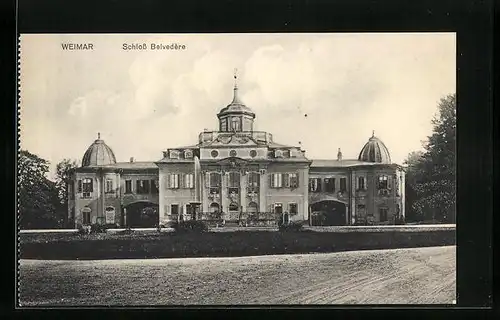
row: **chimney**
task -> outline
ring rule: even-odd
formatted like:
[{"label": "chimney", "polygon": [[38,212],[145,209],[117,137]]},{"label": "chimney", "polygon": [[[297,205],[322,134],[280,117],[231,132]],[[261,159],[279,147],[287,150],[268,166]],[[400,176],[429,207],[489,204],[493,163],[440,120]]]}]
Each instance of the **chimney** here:
[{"label": "chimney", "polygon": [[337,155],[337,159],[338,161],[342,160],[342,153],[340,148],[339,147]]},{"label": "chimney", "polygon": [[130,163],[133,163],[134,161],[134,157],[130,157]]}]

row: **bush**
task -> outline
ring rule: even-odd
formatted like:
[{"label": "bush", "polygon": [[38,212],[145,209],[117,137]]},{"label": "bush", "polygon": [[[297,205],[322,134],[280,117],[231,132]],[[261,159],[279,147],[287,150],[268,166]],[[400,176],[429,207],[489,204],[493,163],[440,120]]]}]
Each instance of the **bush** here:
[{"label": "bush", "polygon": [[90,232],[93,233],[105,233],[107,229],[107,225],[93,224],[91,226]]},{"label": "bush", "polygon": [[280,224],[279,227],[279,231],[285,232],[289,232],[290,231],[295,232],[302,231],[303,229],[304,221],[292,221],[288,224]]},{"label": "bush", "polygon": [[208,230],[208,226],[205,222],[201,221],[193,220],[190,220],[186,221],[174,222],[171,227],[177,232],[181,233],[190,232],[200,233],[207,232]]}]

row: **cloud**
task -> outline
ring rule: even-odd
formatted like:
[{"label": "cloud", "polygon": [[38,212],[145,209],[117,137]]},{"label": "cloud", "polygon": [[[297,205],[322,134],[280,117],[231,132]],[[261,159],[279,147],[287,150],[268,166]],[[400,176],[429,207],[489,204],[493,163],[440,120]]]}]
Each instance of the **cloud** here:
[{"label": "cloud", "polygon": [[[217,112],[232,100],[233,68],[238,68],[238,83],[242,100],[256,112],[255,129],[271,132],[277,142],[295,144],[301,141],[310,158],[336,157],[337,148],[341,147],[345,158],[355,157],[374,129],[387,145],[394,161],[401,162],[408,152],[420,148],[420,142],[430,131],[430,121],[440,97],[455,91],[455,39],[451,35],[349,34],[267,35],[31,35],[23,37],[22,118],[23,145],[55,163],[63,158],[80,158],[99,132],[115,152],[119,161],[127,161],[131,155],[138,160],[157,160],[165,148],[196,143],[200,131],[217,129]],[[183,43],[187,45],[187,51],[126,52],[120,49],[123,42]],[[99,52],[70,54],[59,49],[60,41],[89,41],[91,36]],[[39,64],[39,58],[48,63]]]}]

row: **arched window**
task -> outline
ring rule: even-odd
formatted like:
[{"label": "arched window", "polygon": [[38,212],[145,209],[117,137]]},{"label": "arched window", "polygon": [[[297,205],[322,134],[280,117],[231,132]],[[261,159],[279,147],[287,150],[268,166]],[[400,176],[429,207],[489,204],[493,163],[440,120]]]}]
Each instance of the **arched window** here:
[{"label": "arched window", "polygon": [[253,202],[249,202],[251,203],[248,203],[247,208],[247,212],[253,214],[253,213],[257,213],[258,209],[257,211],[257,203]]},{"label": "arched window", "polygon": [[210,206],[210,212],[213,213],[218,213],[220,208],[219,204],[214,202],[215,203],[211,203]]},{"label": "arched window", "polygon": [[91,208],[87,207],[83,207],[81,210],[82,214],[82,223],[85,225],[87,225],[91,223]]}]

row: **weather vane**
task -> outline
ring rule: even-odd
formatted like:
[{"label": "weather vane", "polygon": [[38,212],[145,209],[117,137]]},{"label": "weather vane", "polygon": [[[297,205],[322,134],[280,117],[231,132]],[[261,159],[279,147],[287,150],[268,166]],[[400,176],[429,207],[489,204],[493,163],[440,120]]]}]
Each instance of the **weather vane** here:
[{"label": "weather vane", "polygon": [[236,89],[237,86],[237,73],[238,69],[236,68],[234,68],[234,85]]}]

